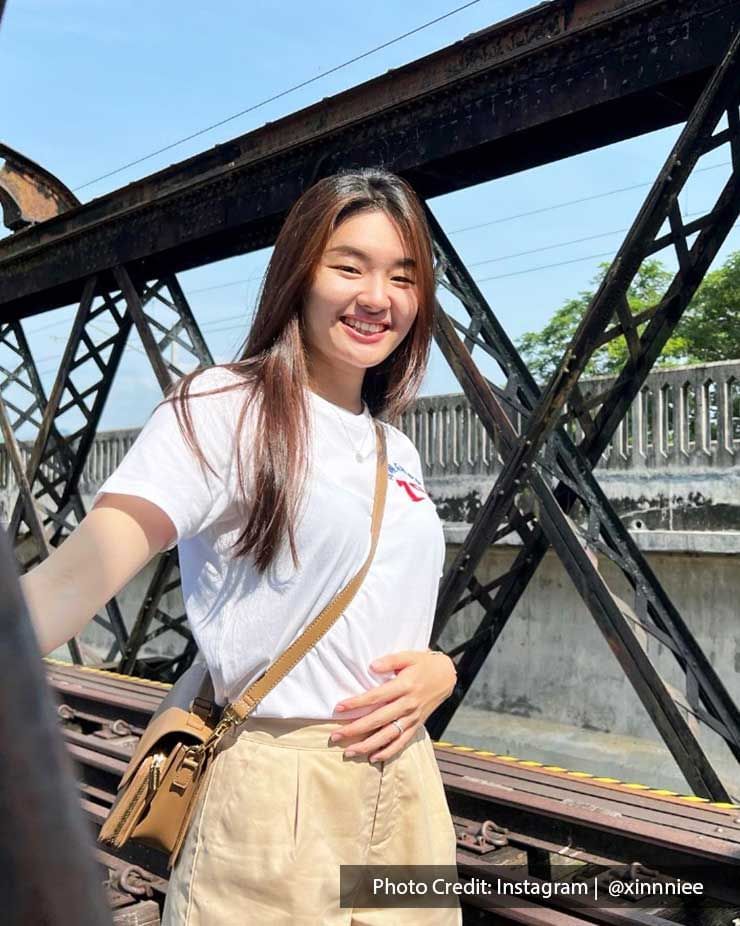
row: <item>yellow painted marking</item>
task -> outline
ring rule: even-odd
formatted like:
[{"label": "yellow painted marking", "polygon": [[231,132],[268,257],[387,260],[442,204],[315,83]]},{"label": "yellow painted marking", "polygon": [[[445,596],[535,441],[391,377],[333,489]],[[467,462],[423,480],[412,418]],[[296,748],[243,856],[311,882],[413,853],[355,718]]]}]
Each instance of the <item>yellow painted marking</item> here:
[{"label": "yellow painted marking", "polygon": [[632,790],[643,790],[652,795],[664,797],[673,797],[693,803],[707,803],[711,806],[723,809],[731,810],[740,809],[740,804],[721,802],[712,802],[708,799],[690,795],[681,795],[676,792],[666,789],[655,788],[636,782],[625,782],[609,776],[596,776],[590,773],[579,771],[572,771],[558,765],[544,765],[540,761],[520,759],[514,756],[497,754],[486,750],[477,750],[473,747],[455,744],[444,741],[432,741],[434,745],[447,747],[464,752],[471,752],[476,755],[495,758],[499,761],[514,762],[523,767],[539,768],[548,772],[566,773],[572,777],[588,779],[594,782],[613,785]]},{"label": "yellow painted marking", "polygon": [[[524,760],[510,755],[501,755],[485,750],[478,750],[470,746],[454,744],[446,741],[432,741],[433,745],[450,748],[463,752],[470,752],[476,755],[496,757],[501,761],[515,762],[525,767],[540,768],[544,771],[557,772],[564,772],[573,777],[587,778],[600,783],[618,784],[622,787],[637,790],[645,790],[654,795],[677,797],[682,800],[695,803],[707,803],[711,806],[723,809],[740,809],[740,805],[726,802],[712,802],[708,799],[692,795],[682,795],[666,789],[655,789],[639,783],[624,783],[617,779],[606,776],[596,777],[590,773],[569,770],[555,765],[546,766],[535,760]],[[70,662],[49,657],[43,657],[43,661],[55,665],[93,673],[106,677],[118,678],[162,689],[172,689],[172,683],[166,683],[88,666],[80,666]]]},{"label": "yellow painted marking", "polygon": [[166,683],[155,680],[142,678],[137,676],[124,674],[89,666],[82,666],[61,660],[54,659],[50,657],[44,657],[44,661],[51,664],[82,671],[89,672],[106,677],[118,678],[142,684],[156,687],[169,689],[173,687],[171,683]]}]

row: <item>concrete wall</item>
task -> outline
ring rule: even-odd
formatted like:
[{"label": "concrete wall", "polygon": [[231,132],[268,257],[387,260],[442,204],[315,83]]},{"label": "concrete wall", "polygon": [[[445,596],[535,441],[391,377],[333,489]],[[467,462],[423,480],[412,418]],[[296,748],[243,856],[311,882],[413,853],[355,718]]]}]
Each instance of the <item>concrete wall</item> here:
[{"label": "concrete wall", "polygon": [[[673,761],[592,616],[583,603],[557,557],[549,551],[466,697],[465,706],[471,709],[468,728],[457,719],[453,727],[468,739],[471,728],[476,729],[475,710],[488,712],[487,736],[478,740],[494,750],[559,762],[569,767],[585,760],[593,770],[622,777],[641,771],[664,785],[684,790],[686,786]],[[647,559],[735,700],[740,702],[740,573],[736,555],[648,552]],[[445,648],[473,635],[483,613],[476,605],[459,611],[442,641]],[[740,792],[740,771],[722,741],[712,733],[701,740],[713,761]],[[509,569],[517,550],[497,545],[488,551],[477,575],[482,583]],[[652,640],[649,650],[664,678],[681,689],[681,679],[672,656]],[[611,734],[629,743],[629,749],[644,752],[645,769],[636,755],[632,762],[603,753],[608,743],[600,734]],[[630,601],[626,584],[607,561],[598,564],[613,589]],[[563,726],[556,734],[562,739],[568,726],[584,732],[577,741],[553,743],[553,733],[542,726],[551,723]],[[455,558],[459,545],[448,543],[448,563]],[[523,721],[512,727],[512,717]]]}]

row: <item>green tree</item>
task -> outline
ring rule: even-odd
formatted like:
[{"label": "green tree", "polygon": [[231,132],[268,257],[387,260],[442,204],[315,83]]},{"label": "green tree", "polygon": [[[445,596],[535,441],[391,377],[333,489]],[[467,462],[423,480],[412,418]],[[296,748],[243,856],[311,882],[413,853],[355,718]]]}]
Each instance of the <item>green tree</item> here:
[{"label": "green tree", "polygon": [[[659,366],[670,366],[685,363],[697,363],[740,357],[740,252],[733,252],[721,268],[707,274],[671,338],[667,342],[660,357]],[[517,343],[535,378],[543,383],[548,379],[560,361],[609,265],[603,262],[591,283],[592,288],[565,302],[554,314],[541,331],[524,333]],[[673,276],[658,259],[648,259],[643,263],[628,293],[628,304],[634,315],[658,303]],[[610,374],[621,369],[629,354],[624,337],[618,337],[595,352],[586,368],[586,375]],[[644,330],[646,322],[638,327],[638,332]]]},{"label": "green tree", "polygon": [[690,362],[708,362],[740,358],[740,250],[729,255],[722,267],[707,274],[680,323],[680,331],[689,348]]}]

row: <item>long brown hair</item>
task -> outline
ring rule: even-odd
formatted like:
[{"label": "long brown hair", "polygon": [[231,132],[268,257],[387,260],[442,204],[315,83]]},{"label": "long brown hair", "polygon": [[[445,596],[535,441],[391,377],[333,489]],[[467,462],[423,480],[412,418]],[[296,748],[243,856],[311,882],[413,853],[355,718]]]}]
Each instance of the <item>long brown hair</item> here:
[{"label": "long brown hair", "polygon": [[[233,545],[235,556],[253,555],[257,571],[265,571],[276,554],[287,529],[294,566],[298,565],[293,526],[305,483],[310,425],[305,391],[309,383],[303,331],[303,307],[323,252],[334,230],[348,217],[364,210],[383,210],[396,224],[405,246],[416,263],[417,315],[406,337],[383,362],[366,370],[361,392],[371,414],[393,420],[408,408],[415,398],[427,365],[432,338],[436,282],[432,241],[424,212],[415,192],[403,179],[379,167],[341,171],[316,182],[292,205],[279,234],[259,290],[258,305],[249,333],[235,361],[218,365],[237,374],[243,381],[207,392],[191,393],[191,385],[204,368],[199,368],[180,378],[164,401],[174,401],[179,425],[201,463],[209,466],[198,444],[188,407],[189,399],[248,386],[237,422],[237,476],[247,524]],[[247,498],[240,437],[248,407],[258,397],[256,431],[250,453],[253,469],[251,498]]]}]

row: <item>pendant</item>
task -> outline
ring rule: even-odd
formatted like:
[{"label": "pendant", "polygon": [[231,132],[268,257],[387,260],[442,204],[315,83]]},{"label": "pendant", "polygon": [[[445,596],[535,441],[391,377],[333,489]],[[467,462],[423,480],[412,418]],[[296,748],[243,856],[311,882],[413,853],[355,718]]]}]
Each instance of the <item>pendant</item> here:
[{"label": "pendant", "polygon": [[355,458],[358,463],[362,462],[363,458],[362,454],[358,452],[355,453]]}]

